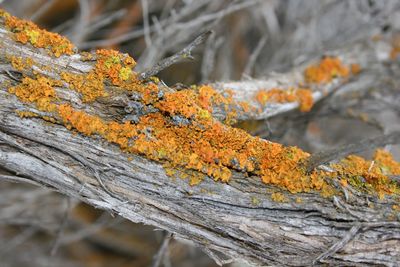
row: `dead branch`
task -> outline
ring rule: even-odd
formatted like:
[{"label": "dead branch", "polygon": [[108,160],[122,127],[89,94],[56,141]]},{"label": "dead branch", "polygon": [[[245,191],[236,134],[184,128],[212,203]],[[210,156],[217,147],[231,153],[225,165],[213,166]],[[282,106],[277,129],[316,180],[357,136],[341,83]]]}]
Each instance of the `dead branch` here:
[{"label": "dead branch", "polygon": [[192,55],[191,54],[192,50],[205,41],[212,32],[213,31],[209,31],[205,32],[200,35],[188,45],[180,51],[177,53],[169,57],[162,60],[156,64],[156,65],[149,69],[139,74],[139,77],[143,80],[145,80],[152,76],[156,75],[157,74],[164,69],[182,60],[187,58],[192,59]]},{"label": "dead branch", "polygon": [[[339,193],[333,198],[326,198],[315,192],[294,195],[283,191],[287,202],[274,202],[266,190],[280,190],[264,184],[256,177],[247,177],[242,173],[234,172],[230,183],[218,183],[208,178],[198,186],[191,186],[183,179],[170,179],[161,164],[136,155],[127,155],[114,145],[105,142],[98,138],[89,138],[79,134],[75,134],[60,125],[48,123],[39,118],[22,118],[16,114],[16,110],[36,110],[8,93],[8,85],[16,83],[20,76],[3,71],[0,76],[0,166],[9,172],[97,207],[122,216],[134,222],[149,224],[174,234],[175,238],[191,241],[215,257],[222,263],[240,259],[256,265],[309,266],[317,260],[328,264],[361,266],[371,264],[391,266],[400,261],[400,219],[393,216],[392,206],[398,204],[396,199],[389,197],[382,199],[353,190],[347,200]],[[6,57],[15,56],[34,59],[35,63],[26,75],[33,70],[57,79],[60,72],[87,73],[93,66],[90,61],[83,61],[81,56],[77,55],[53,58],[40,49],[14,42],[5,27],[0,26],[0,46],[3,52],[0,56],[0,61],[6,65],[11,65]],[[62,101],[67,101],[89,112],[94,112],[106,118],[119,118],[127,96],[112,95],[110,101],[99,101],[89,105],[80,101],[76,93],[61,85],[57,90]],[[354,234],[349,235],[348,229],[360,224],[363,230]],[[338,208],[333,199],[338,199],[345,204],[345,208]],[[224,254],[229,259],[219,259],[218,253]],[[220,86],[234,87],[235,83],[228,83]],[[111,103],[118,104],[115,109],[111,109]],[[1,175],[0,179],[10,178]],[[25,234],[29,236],[34,229]],[[24,181],[16,177],[15,181]]]},{"label": "dead branch", "polygon": [[309,172],[318,166],[329,162],[335,159],[339,159],[347,156],[353,154],[359,153],[369,149],[375,149],[390,144],[395,144],[400,143],[400,132],[396,131],[389,134],[383,135],[376,137],[363,140],[356,143],[348,144],[337,147],[328,151],[324,151],[317,153],[313,154],[308,160],[307,165],[307,169]]},{"label": "dead branch", "polygon": [[172,234],[168,233],[166,233],[161,245],[157,253],[154,257],[152,265],[152,267],[159,267],[164,256],[165,255],[168,248],[169,243],[172,237]]}]

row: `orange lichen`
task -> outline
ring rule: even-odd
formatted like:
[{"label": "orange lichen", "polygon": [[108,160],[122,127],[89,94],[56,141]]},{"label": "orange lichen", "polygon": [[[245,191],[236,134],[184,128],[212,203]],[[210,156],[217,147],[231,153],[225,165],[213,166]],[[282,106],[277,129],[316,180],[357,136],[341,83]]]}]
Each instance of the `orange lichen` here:
[{"label": "orange lichen", "polygon": [[117,51],[109,49],[101,49],[96,51],[97,59],[95,70],[96,73],[103,78],[109,79],[113,85],[122,85],[124,81],[127,81],[128,79],[135,78],[132,68],[137,64],[130,56],[122,54]]},{"label": "orange lichen", "polygon": [[370,191],[377,192],[378,196],[382,197],[383,195],[388,194],[399,193],[399,188],[387,175],[400,175],[400,164],[394,160],[391,154],[383,150],[377,150],[372,161],[365,160],[365,159],[355,155],[351,155],[342,160],[339,164],[332,164],[333,168],[338,171],[333,176],[339,176],[348,181],[351,185]]},{"label": "orange lichen", "polygon": [[379,150],[376,150],[374,156],[374,161],[382,167],[380,167],[383,173],[394,175],[400,175],[400,163],[394,160],[392,154],[391,154],[387,151],[381,149],[377,149]]},{"label": "orange lichen", "polygon": [[344,179],[341,179],[340,182],[343,187],[347,187],[348,185],[348,181]]},{"label": "orange lichen", "polygon": [[261,90],[256,93],[255,98],[261,105],[265,105],[268,103],[276,103],[299,102],[299,107],[300,111],[305,112],[310,111],[314,103],[313,100],[312,91],[309,89],[300,88],[298,89],[293,88],[289,88],[285,90],[277,88],[273,88],[269,90]]},{"label": "orange lichen", "polygon": [[159,102],[155,104],[155,107],[171,115],[182,115],[187,118],[191,118],[200,111],[201,108],[195,103],[196,96],[195,92],[191,90],[184,90],[176,92],[166,93],[163,99]]},{"label": "orange lichen", "polygon": [[283,187],[293,193],[302,192],[308,192],[311,190],[325,190],[327,186],[322,176],[318,173],[314,171],[309,175],[299,164],[306,159],[310,155],[296,147],[284,147],[279,144],[271,143],[268,153],[262,157],[259,173],[263,182],[268,184],[272,184]]},{"label": "orange lichen", "polygon": [[242,109],[244,113],[247,113],[251,111],[252,109],[254,112],[254,108],[252,108],[249,104],[249,103],[241,101],[241,102],[238,103],[239,105]]},{"label": "orange lichen", "polygon": [[351,64],[350,66],[351,74],[355,75],[360,73],[361,71],[361,66],[358,64]]},{"label": "orange lichen", "polygon": [[[196,105],[197,99],[194,94],[180,91],[167,94],[164,100],[159,100],[161,112],[148,114],[141,117],[138,123],[107,121],[97,116],[75,109],[68,104],[56,105],[52,103],[56,95],[51,87],[52,82],[40,76],[36,81],[26,77],[19,86],[10,88],[10,92],[16,94],[23,102],[35,102],[40,110],[50,110],[37,103],[45,102],[51,105],[51,109],[66,127],[88,136],[99,136],[111,143],[117,144],[123,151],[142,155],[149,159],[168,163],[168,169],[181,168],[186,169],[180,176],[188,177],[192,185],[198,184],[206,175],[227,183],[230,179],[232,170],[250,173],[260,176],[264,183],[276,185],[293,193],[320,190],[323,195],[328,195],[333,191],[324,180],[325,173],[315,171],[308,175],[301,163],[310,155],[296,147],[285,147],[280,144],[270,142],[248,135],[245,131],[224,125],[209,116],[199,116],[196,112],[210,112]],[[363,175],[367,178],[366,183],[375,188],[377,192],[394,193],[395,187],[390,186],[385,173],[377,173],[374,168],[368,173],[369,164],[365,160],[352,156],[335,167],[338,171],[337,176],[348,175],[344,179],[351,181],[351,177],[355,175]],[[386,153],[378,151],[375,156],[376,166],[389,173],[399,173],[400,166]],[[178,114],[190,118],[188,125],[180,125],[173,122],[169,117]],[[193,96],[187,99],[181,95]],[[278,194],[275,199],[279,200]]]},{"label": "orange lichen", "polygon": [[53,88],[54,85],[59,85],[59,83],[55,81],[45,77],[40,76],[35,79],[24,77],[19,85],[12,87],[8,89],[9,92],[16,95],[22,102],[29,103],[34,103],[39,110],[43,111],[50,112],[55,110],[55,105],[53,102],[54,98],[56,95],[55,91]]},{"label": "orange lichen", "polygon": [[[168,163],[170,169],[180,167],[192,172],[186,172],[179,175],[189,178],[192,185],[199,184],[206,174],[217,180],[228,182],[231,176],[231,169],[252,173],[260,176],[264,183],[278,186],[288,190],[293,193],[314,190],[320,190],[326,196],[332,191],[324,180],[324,173],[314,172],[309,176],[299,163],[310,155],[295,147],[287,147],[250,136],[242,130],[231,128],[209,118],[205,121],[201,120],[186,126],[175,125],[166,117],[160,113],[149,114],[141,118],[138,124],[127,123],[108,122],[98,117],[73,108],[67,104],[57,105],[56,113],[66,127],[72,129],[89,136],[98,135],[119,146],[126,152],[144,155],[147,158]],[[362,175],[367,177],[366,184],[372,186],[380,193],[394,193],[395,187],[390,187],[386,176],[377,173],[373,168],[371,174],[366,173],[371,165],[364,160],[352,155],[349,160],[335,166],[338,171],[337,176],[347,176],[341,179],[349,179],[355,175]],[[386,153],[378,151],[375,156],[376,166],[385,166],[385,170],[391,173],[398,173],[400,166]],[[21,100],[37,102],[39,97],[54,97],[54,93],[44,93],[50,90],[46,88],[41,94],[35,93],[30,97],[13,88],[10,92],[17,94]],[[282,195],[276,194],[271,197],[276,201],[283,201]],[[31,81],[24,80],[23,84],[30,85]]]},{"label": "orange lichen", "polygon": [[[117,144],[125,152],[143,155],[149,159],[168,163],[168,169],[181,168],[186,169],[180,176],[188,177],[192,185],[198,184],[206,175],[227,183],[230,179],[232,170],[242,171],[260,176],[264,183],[276,185],[293,193],[320,190],[323,195],[329,196],[332,190],[324,179],[325,173],[314,171],[308,175],[301,163],[310,155],[296,147],[286,147],[280,144],[270,142],[248,135],[245,131],[227,126],[215,120],[210,116],[199,116],[196,112],[210,112],[196,105],[196,94],[179,91],[167,94],[163,100],[158,101],[160,112],[147,114],[141,117],[138,123],[107,121],[97,116],[75,109],[68,104],[55,105],[55,114],[67,128],[73,129],[87,136],[99,136],[111,143]],[[378,150],[374,158],[375,166],[371,169],[369,162],[356,156],[351,156],[335,167],[338,171],[335,175],[352,183],[353,176],[363,176],[366,180],[365,184],[376,189],[381,194],[394,193],[397,187],[391,185],[386,175],[390,173],[395,174],[400,173],[400,164],[394,161],[389,154]],[[10,92],[16,94],[22,101],[39,103],[41,98],[50,103],[55,96],[54,92],[51,88],[51,82],[40,76],[37,81],[26,77],[19,86],[10,88]],[[176,124],[170,117],[178,114],[189,118],[189,123],[185,125]],[[279,202],[281,197],[277,195],[272,198]],[[37,105],[39,109],[43,109],[41,105]]]},{"label": "orange lichen", "polygon": [[348,67],[343,65],[339,58],[331,57],[324,57],[318,64],[312,65],[306,68],[304,74],[306,82],[310,83],[323,84],[331,82],[334,78],[339,77],[345,77],[349,76],[350,71]]},{"label": "orange lichen", "polygon": [[223,96],[212,87],[209,85],[202,85],[197,88],[196,87],[198,96],[197,97],[198,105],[203,108],[208,110],[208,111],[212,112],[212,106],[217,105],[228,105],[232,103],[232,92],[228,90],[229,91],[226,91],[227,96]]},{"label": "orange lichen", "polygon": [[31,111],[16,111],[17,114],[22,118],[26,118],[39,117],[39,114],[35,113]]},{"label": "orange lichen", "polygon": [[296,99],[295,94],[293,94],[293,90],[287,89],[289,90],[284,90],[276,88],[273,88],[269,90],[262,90],[258,91],[255,97],[255,98],[260,104],[264,105],[269,102],[283,103],[290,102],[294,102]]},{"label": "orange lichen", "polygon": [[285,196],[281,193],[277,192],[271,194],[271,199],[276,202],[286,202],[287,200]]},{"label": "orange lichen", "polygon": [[299,108],[301,112],[309,112],[314,104],[314,102],[311,90],[307,89],[299,89],[295,91],[299,104]]},{"label": "orange lichen", "polygon": [[59,57],[64,54],[68,54],[69,55],[73,54],[74,45],[66,38],[56,33],[52,33],[45,30],[41,29],[35,24],[29,21],[22,20],[10,15],[2,10],[0,16],[4,18],[6,27],[14,34],[14,38],[15,40],[24,44],[29,43],[36,47],[41,48],[49,48],[52,53],[57,57]]},{"label": "orange lichen", "polygon": [[[191,125],[183,127],[172,123],[160,113],[150,114],[142,117],[139,124],[107,122],[66,105],[61,105],[58,109],[58,113],[67,127],[73,128],[86,135],[100,135],[110,142],[118,144],[125,151],[144,155],[148,158],[156,160],[165,160],[175,167],[183,167],[201,172],[222,181],[229,181],[231,174],[230,168],[240,170],[259,173],[265,179],[266,175],[280,175],[276,172],[286,169],[288,175],[292,175],[290,170],[301,157],[308,154],[297,155],[298,151],[292,148],[287,149],[280,145],[271,143],[249,136],[243,130],[227,128],[218,122],[214,122],[208,119],[208,123],[199,119],[198,123],[202,123],[203,130],[196,125]],[[273,161],[272,157],[282,160],[286,156],[290,158],[290,166],[286,166],[281,170],[276,170],[274,166],[268,165]],[[295,186],[287,188],[292,191],[301,191],[305,188],[299,188]],[[203,176],[199,176],[190,183],[198,183]],[[265,170],[256,170],[257,166],[263,166]],[[277,181],[273,181],[278,185],[286,186]],[[310,184],[307,188],[312,188],[314,184]]]},{"label": "orange lichen", "polygon": [[[116,51],[102,49],[96,51],[97,60],[95,66],[89,73],[83,74],[61,73],[61,78],[69,84],[70,89],[74,90],[82,94],[82,100],[85,102],[91,102],[100,97],[104,97],[108,95],[105,89],[105,82],[109,81],[114,85],[119,86],[123,85],[128,87],[127,81],[131,80],[131,88],[133,83],[137,83],[136,75],[132,70],[136,63],[130,56],[122,54]],[[89,57],[86,54],[85,57]]]},{"label": "orange lichen", "polygon": [[396,34],[398,35],[394,35],[392,39],[392,48],[390,53],[390,57],[393,61],[394,60],[400,55],[400,35]]},{"label": "orange lichen", "polygon": [[400,53],[400,47],[393,47],[390,53],[390,58],[393,60],[395,60]]},{"label": "orange lichen", "polygon": [[[323,84],[331,82],[335,77],[347,77],[350,73],[354,75],[360,73],[360,66],[357,64],[351,64],[350,67],[344,66],[339,58],[329,57],[325,57],[317,64],[307,67],[304,72],[304,80],[310,84]],[[314,103],[311,89],[299,88],[287,88],[286,90],[278,88],[273,88],[268,90],[259,90],[255,95],[255,100],[263,106],[272,102],[279,103],[298,102],[300,111],[306,112],[310,111]]]},{"label": "orange lichen", "polygon": [[[287,147],[252,136],[240,129],[230,127],[213,118],[213,107],[217,107],[226,112],[228,121],[233,119],[237,114],[231,105],[242,106],[244,111],[248,106],[233,101],[233,91],[227,90],[220,94],[207,84],[178,91],[163,86],[156,80],[140,82],[132,70],[135,64],[132,58],[112,50],[98,50],[95,55],[96,61],[92,70],[86,74],[77,74],[61,73],[62,80],[69,85],[70,89],[75,90],[82,94],[83,101],[93,101],[100,97],[106,97],[105,84],[112,84],[116,88],[132,91],[141,105],[149,105],[153,108],[151,113],[141,114],[134,123],[109,120],[73,107],[68,103],[60,103],[53,87],[61,84],[41,75],[34,78],[24,77],[19,85],[9,88],[9,92],[16,95],[23,103],[34,103],[38,110],[50,112],[51,116],[41,117],[48,121],[55,121],[74,131],[87,136],[101,138],[119,146],[121,150],[128,153],[141,155],[148,159],[160,162],[165,166],[168,174],[173,175],[179,169],[179,176],[188,179],[191,185],[199,184],[207,175],[217,181],[229,182],[235,170],[251,175],[258,175],[264,183],[274,185],[294,193],[318,190],[325,196],[329,196],[333,190],[324,179],[329,176],[341,179],[353,185],[363,177],[362,187],[373,188],[380,195],[398,192],[398,187],[389,180],[388,175],[400,173],[400,164],[394,161],[390,154],[378,150],[374,157],[374,164],[357,156],[350,156],[334,166],[337,171],[330,173],[315,170],[308,174],[303,165],[309,154],[296,147]],[[273,89],[256,96],[257,100],[262,104],[272,101],[281,103],[299,101],[301,111],[308,111],[312,105],[311,91],[307,89],[293,89],[284,91],[280,89]],[[347,76],[346,70],[337,59],[326,58],[308,74],[316,81],[328,81],[336,76]],[[40,30],[31,27],[22,37],[34,44],[39,44],[42,37]],[[287,201],[283,193],[275,193],[270,197],[275,201]],[[329,72],[329,78],[322,76],[324,72]],[[37,115],[22,112],[22,116]],[[14,64],[20,66],[18,59]],[[15,32],[23,32],[24,28]]]},{"label": "orange lichen", "polygon": [[77,111],[73,109],[70,105],[66,104],[62,104],[57,107],[58,114],[62,119],[65,124],[68,128],[73,128],[82,133],[86,135],[90,136],[94,134],[104,134],[107,126],[101,119],[95,116],[88,115],[88,114],[82,111]]},{"label": "orange lichen", "polygon": [[70,89],[74,90],[82,94],[82,100],[85,102],[91,102],[99,97],[103,97],[107,96],[104,86],[103,80],[98,77],[95,72],[92,71],[87,74],[73,74],[66,72],[62,72],[60,75],[63,80],[68,83]]},{"label": "orange lichen", "polygon": [[16,70],[20,71],[31,68],[33,64],[33,60],[31,58],[27,58],[25,59],[21,57],[13,56],[9,59],[11,60],[11,64]]}]

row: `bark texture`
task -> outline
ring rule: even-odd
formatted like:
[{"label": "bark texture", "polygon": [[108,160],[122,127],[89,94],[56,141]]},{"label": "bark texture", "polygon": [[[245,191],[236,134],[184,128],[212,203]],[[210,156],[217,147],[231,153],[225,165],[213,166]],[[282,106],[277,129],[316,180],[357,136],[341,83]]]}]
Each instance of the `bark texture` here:
[{"label": "bark texture", "polygon": [[[280,190],[261,183],[259,177],[246,177],[241,173],[234,173],[230,184],[217,183],[210,179],[203,181],[200,185],[191,187],[186,180],[169,178],[161,165],[141,157],[122,153],[119,148],[100,139],[85,137],[67,130],[64,126],[47,122],[39,118],[21,118],[15,111],[36,111],[33,107],[23,103],[6,91],[8,87],[18,82],[22,74],[11,67],[8,58],[13,55],[33,59],[36,63],[25,75],[33,71],[40,72],[57,79],[60,72],[85,73],[91,69],[93,63],[82,61],[79,55],[51,58],[45,51],[26,45],[15,43],[5,28],[0,26],[0,167],[11,173],[8,177],[3,174],[0,178],[33,183],[50,188],[83,201],[98,208],[108,210],[134,222],[147,224],[167,230],[176,238],[189,240],[203,249],[220,264],[239,259],[258,265],[301,266],[320,265],[325,263],[349,266],[361,266],[372,264],[395,266],[400,262],[400,219],[391,207],[399,201],[389,197],[383,200],[358,192],[350,187],[342,188],[339,183],[334,185],[343,193],[326,199],[318,193],[291,194],[284,192],[287,202],[273,202],[269,194]],[[99,101],[90,105],[82,103],[76,93],[61,87],[56,89],[61,98],[89,112],[107,118],[121,119],[128,96],[118,93],[106,102]]]}]

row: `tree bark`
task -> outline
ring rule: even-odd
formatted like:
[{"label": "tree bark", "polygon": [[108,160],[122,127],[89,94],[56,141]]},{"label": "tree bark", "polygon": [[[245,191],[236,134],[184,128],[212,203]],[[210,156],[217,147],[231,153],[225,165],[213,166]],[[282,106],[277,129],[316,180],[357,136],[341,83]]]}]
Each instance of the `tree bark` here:
[{"label": "tree bark", "polygon": [[[117,214],[134,222],[147,224],[172,232],[175,238],[189,240],[200,247],[220,264],[239,259],[258,265],[301,266],[320,265],[324,263],[349,266],[362,266],[370,264],[396,266],[400,261],[400,217],[391,207],[399,202],[391,196],[381,200],[374,196],[361,193],[349,187],[342,187],[333,180],[331,181],[342,193],[326,199],[316,192],[292,194],[282,191],[288,201],[276,202],[271,200],[270,193],[280,189],[263,184],[258,177],[247,177],[242,173],[235,173],[228,184],[218,183],[209,178],[196,186],[190,186],[186,180],[169,178],[160,164],[135,155],[129,155],[120,151],[118,147],[97,138],[90,138],[67,130],[64,126],[46,122],[40,118],[21,118],[15,111],[36,111],[34,107],[21,102],[7,91],[9,86],[17,83],[22,74],[29,75],[33,70],[57,79],[60,72],[85,73],[91,69],[93,62],[83,61],[79,55],[52,58],[43,50],[14,42],[5,28],[0,26],[0,45],[1,49],[0,66],[0,166],[11,174],[1,175],[0,179],[32,182],[81,200],[91,205]],[[56,91],[66,100],[90,113],[100,114],[104,118],[115,118],[120,119],[127,95],[116,95],[106,102],[99,101],[89,105],[80,102],[76,92],[60,87]],[[35,63],[31,70],[19,71],[13,69],[8,59],[11,55],[33,59]]]}]

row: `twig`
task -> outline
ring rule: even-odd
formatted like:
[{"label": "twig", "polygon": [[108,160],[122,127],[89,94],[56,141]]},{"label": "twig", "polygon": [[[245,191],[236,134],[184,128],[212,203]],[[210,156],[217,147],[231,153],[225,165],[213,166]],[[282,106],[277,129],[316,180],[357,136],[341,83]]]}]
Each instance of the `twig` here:
[{"label": "twig", "polygon": [[67,245],[73,242],[75,242],[79,241],[100,231],[100,230],[110,226],[115,225],[122,222],[125,218],[119,217],[115,218],[111,220],[107,215],[109,214],[107,213],[103,213],[95,222],[91,224],[87,227],[78,230],[74,232],[69,234],[68,236],[64,236],[60,242],[61,245]]},{"label": "twig", "polygon": [[149,18],[148,1],[146,0],[141,0],[142,10],[143,17],[144,33],[145,40],[146,46],[147,47],[151,45],[151,41],[149,25]]},{"label": "twig", "polygon": [[78,1],[79,5],[79,17],[76,21],[75,25],[72,30],[70,38],[78,48],[82,42],[85,38],[86,34],[87,34],[85,30],[81,29],[86,29],[90,23],[91,8],[90,4],[88,0],[80,0]]},{"label": "twig", "polygon": [[218,266],[221,266],[232,263],[235,260],[233,259],[223,259],[215,253],[210,249],[209,248],[205,248],[204,251],[208,256],[216,262]]},{"label": "twig", "polygon": [[[42,5],[33,13],[29,19],[29,20],[34,21],[38,20],[43,15],[51,8],[56,1],[54,0],[50,0],[52,1],[47,1],[46,3]],[[1,0],[0,2],[1,4]]]},{"label": "twig", "polygon": [[400,131],[396,131],[389,134],[383,135],[376,137],[362,140],[356,143],[343,145],[333,149],[316,153],[310,157],[307,161],[307,171],[309,172],[318,166],[329,162],[329,161],[347,156],[350,154],[358,153],[364,151],[368,149],[374,149],[378,147],[384,146],[388,144],[393,144],[400,143]]},{"label": "twig", "polygon": [[60,226],[57,232],[57,235],[54,241],[50,254],[52,257],[57,253],[59,246],[60,245],[64,230],[67,224],[69,216],[71,209],[71,199],[69,198],[67,198],[67,205],[62,221]]},{"label": "twig", "polygon": [[219,49],[219,48],[223,43],[224,39],[223,37],[219,37],[218,39],[215,38],[215,34],[212,34],[208,40],[207,39],[206,45],[204,51],[203,59],[201,67],[201,74],[202,80],[200,81],[204,82],[208,81],[210,77],[210,73],[214,70],[217,50]]},{"label": "twig", "polygon": [[[113,28],[110,33],[106,35],[104,41],[103,39],[104,47],[110,47],[117,48],[120,42],[112,42],[116,37],[121,35],[125,35],[128,30],[136,25],[140,20],[142,16],[142,7],[139,1],[132,1],[126,8],[127,12],[124,18],[118,22],[116,24]],[[89,47],[83,43],[83,47],[89,48],[91,47],[95,47],[98,45],[90,46]],[[139,31],[139,33],[143,34],[145,29],[141,28]]]},{"label": "twig", "polygon": [[250,56],[245,68],[243,72],[243,76],[247,75],[250,76],[253,70],[253,68],[257,60],[257,59],[266,43],[267,39],[267,37],[265,36],[263,36],[258,43],[252,54]]},{"label": "twig", "polygon": [[157,267],[160,266],[161,260],[163,259],[164,255],[165,254],[168,247],[170,241],[172,237],[172,235],[171,233],[167,233],[165,236],[163,241],[157,253],[154,257],[153,262],[151,266],[153,267]]},{"label": "twig", "polygon": [[[170,37],[177,32],[181,31],[184,29],[197,29],[206,23],[214,20],[228,15],[240,10],[247,8],[260,2],[260,0],[256,0],[252,1],[246,1],[231,5],[222,10],[212,13],[197,17],[195,19],[187,21],[188,22],[176,23],[183,18],[191,15],[195,16],[194,14],[202,7],[207,3],[203,1],[195,1],[181,9],[179,13],[160,22],[161,26],[171,28],[171,25],[175,25],[174,28],[170,29],[168,35]],[[144,35],[144,27],[127,33],[121,34],[117,36],[113,34],[113,38],[109,38],[105,40],[96,40],[87,42],[81,45],[81,49],[86,49],[95,47],[106,46],[113,46],[119,43],[125,42],[142,36]],[[149,26],[150,33],[153,33],[156,29],[157,26],[153,24]],[[208,1],[211,2],[216,2],[214,1]]]},{"label": "twig", "polygon": [[3,256],[13,250],[17,247],[25,242],[35,234],[38,230],[38,228],[32,226],[28,228],[22,231],[22,232],[6,242],[3,240],[2,244],[0,248],[0,256],[5,257]]},{"label": "twig", "polygon": [[192,58],[191,53],[193,49],[202,43],[203,43],[212,32],[213,31],[206,31],[199,36],[192,42],[182,50],[175,54],[158,62],[156,65],[149,69],[139,74],[140,79],[143,80],[147,79],[150,77],[155,75],[164,69],[181,60],[187,58]]},{"label": "twig", "polygon": [[88,26],[87,30],[87,34],[90,34],[95,32],[103,27],[108,25],[120,19],[125,16],[126,16],[127,12],[126,9],[121,9],[114,12],[106,13],[96,18],[96,21],[94,21]]}]

